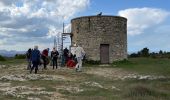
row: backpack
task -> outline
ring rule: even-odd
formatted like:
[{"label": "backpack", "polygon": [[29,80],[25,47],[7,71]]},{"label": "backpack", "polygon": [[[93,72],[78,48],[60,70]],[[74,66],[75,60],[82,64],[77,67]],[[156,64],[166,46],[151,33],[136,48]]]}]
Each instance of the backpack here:
[{"label": "backpack", "polygon": [[31,53],[27,51],[26,54],[26,56],[28,59],[31,58]]}]

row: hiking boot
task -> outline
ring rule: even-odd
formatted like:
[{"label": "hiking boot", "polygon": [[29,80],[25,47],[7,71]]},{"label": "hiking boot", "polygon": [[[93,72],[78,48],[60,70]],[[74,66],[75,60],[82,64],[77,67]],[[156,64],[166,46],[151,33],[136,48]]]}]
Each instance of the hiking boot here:
[{"label": "hiking boot", "polygon": [[82,72],[82,70],[77,71],[80,72]]},{"label": "hiking boot", "polygon": [[32,72],[32,70],[30,70],[30,75]]},{"label": "hiking boot", "polygon": [[78,71],[77,67],[76,69],[76,73]]}]

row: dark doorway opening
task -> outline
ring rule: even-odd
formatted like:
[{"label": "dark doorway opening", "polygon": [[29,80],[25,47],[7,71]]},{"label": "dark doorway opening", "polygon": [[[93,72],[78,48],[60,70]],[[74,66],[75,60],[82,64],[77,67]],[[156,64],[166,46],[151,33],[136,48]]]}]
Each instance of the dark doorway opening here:
[{"label": "dark doorway opening", "polygon": [[100,60],[102,64],[108,64],[109,62],[109,44],[101,44],[100,47]]}]

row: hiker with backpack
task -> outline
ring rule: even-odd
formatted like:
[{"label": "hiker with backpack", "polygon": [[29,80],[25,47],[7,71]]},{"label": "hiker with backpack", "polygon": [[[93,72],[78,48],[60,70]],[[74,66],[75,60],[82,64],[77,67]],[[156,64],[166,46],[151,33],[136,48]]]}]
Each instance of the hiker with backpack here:
[{"label": "hiker with backpack", "polygon": [[33,65],[31,68],[30,72],[31,74],[34,69],[35,69],[35,74],[37,74],[38,68],[38,66],[40,62],[40,51],[38,50],[38,46],[35,46],[34,49],[31,54],[31,61]]},{"label": "hiker with backpack", "polygon": [[63,50],[64,54],[64,66],[66,64],[68,60],[68,56],[69,50],[68,51],[67,47]]},{"label": "hiker with backpack", "polygon": [[26,53],[26,58],[28,63],[27,68],[27,70],[30,70],[31,68],[31,53],[32,51],[30,47]]},{"label": "hiker with backpack", "polygon": [[41,57],[43,60],[44,69],[47,69],[47,66],[49,62],[48,56],[49,48],[45,49],[42,51]]}]

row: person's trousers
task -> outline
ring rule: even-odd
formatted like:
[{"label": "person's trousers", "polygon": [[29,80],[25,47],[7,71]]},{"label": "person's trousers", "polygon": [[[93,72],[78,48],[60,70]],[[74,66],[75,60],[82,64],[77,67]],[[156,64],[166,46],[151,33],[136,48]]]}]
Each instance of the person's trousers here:
[{"label": "person's trousers", "polygon": [[46,57],[44,56],[42,56],[44,68],[45,70],[47,65]]},{"label": "person's trousers", "polygon": [[64,67],[65,65],[65,59],[63,54],[61,58],[62,59],[61,63],[61,67]]},{"label": "person's trousers", "polygon": [[57,62],[57,58],[53,58],[52,60],[53,64],[53,70],[55,65],[56,66],[56,70],[58,65]]},{"label": "person's trousers", "polygon": [[28,65],[27,66],[27,70],[30,70],[31,68],[31,60],[29,59],[27,59]]},{"label": "person's trousers", "polygon": [[39,62],[35,61],[32,62],[33,66],[31,68],[30,74],[35,68],[35,75],[37,73],[38,67]]},{"label": "person's trousers", "polygon": [[77,62],[76,67],[75,67],[77,71],[82,71],[82,57],[77,57]]}]

